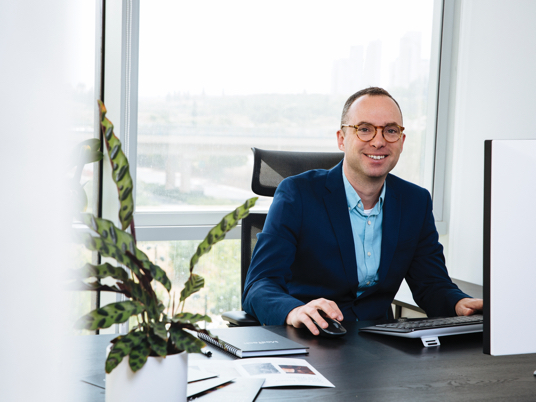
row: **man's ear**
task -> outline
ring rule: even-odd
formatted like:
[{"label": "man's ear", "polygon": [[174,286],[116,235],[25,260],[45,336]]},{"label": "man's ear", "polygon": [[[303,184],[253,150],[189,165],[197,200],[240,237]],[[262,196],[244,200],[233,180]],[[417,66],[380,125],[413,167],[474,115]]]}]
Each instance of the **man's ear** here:
[{"label": "man's ear", "polygon": [[341,128],[340,130],[337,131],[337,138],[338,146],[339,150],[344,151],[344,133]]}]

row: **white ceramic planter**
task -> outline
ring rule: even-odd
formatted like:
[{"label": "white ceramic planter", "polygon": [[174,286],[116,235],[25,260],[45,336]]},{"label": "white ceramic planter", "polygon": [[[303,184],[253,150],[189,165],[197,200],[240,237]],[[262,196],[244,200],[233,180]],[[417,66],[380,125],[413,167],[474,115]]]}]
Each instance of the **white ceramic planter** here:
[{"label": "white ceramic planter", "polygon": [[[109,374],[106,374],[105,399],[106,402],[136,402],[161,401],[186,402],[187,380],[188,364],[186,351],[179,354],[167,356],[166,358],[158,357],[149,357],[146,363],[141,369],[136,372],[132,371],[128,363],[128,356],[124,358],[120,364]],[[107,355],[113,346],[110,345],[107,350]]]}]

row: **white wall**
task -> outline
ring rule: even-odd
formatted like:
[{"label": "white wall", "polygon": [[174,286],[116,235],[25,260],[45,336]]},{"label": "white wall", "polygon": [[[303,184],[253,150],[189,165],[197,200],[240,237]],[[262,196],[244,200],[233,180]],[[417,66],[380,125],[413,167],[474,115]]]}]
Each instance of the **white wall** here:
[{"label": "white wall", "polygon": [[[449,139],[445,202],[446,206],[445,214],[448,222],[448,243],[447,262],[451,276],[482,285],[483,206],[483,189],[484,139],[536,139],[536,133],[522,128],[536,119],[536,25],[534,21],[536,14],[536,0],[463,0],[457,4],[459,15],[458,26],[459,42],[453,58],[452,80],[449,115]],[[512,194],[512,208],[515,208],[515,200],[518,194]],[[511,166],[511,174],[516,175],[516,166]],[[527,187],[535,184],[526,182]]]},{"label": "white wall", "polygon": [[69,70],[67,61],[76,49],[68,45],[72,35],[69,18],[70,1],[66,0],[7,0],[0,3],[0,187],[2,192],[0,212],[0,315],[2,324],[0,330],[0,401],[5,402],[32,401],[72,401],[66,389],[65,362],[67,353],[64,342],[66,307],[62,300],[63,273],[66,269],[66,232],[71,224],[64,211],[68,193],[63,185],[66,177],[65,138],[70,125],[67,98],[63,91]]}]

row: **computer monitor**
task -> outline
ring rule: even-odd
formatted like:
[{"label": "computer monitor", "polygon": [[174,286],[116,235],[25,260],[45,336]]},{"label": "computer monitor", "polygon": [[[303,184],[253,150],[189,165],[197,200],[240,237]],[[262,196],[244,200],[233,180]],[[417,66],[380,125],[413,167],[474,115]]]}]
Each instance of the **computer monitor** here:
[{"label": "computer monitor", "polygon": [[484,217],[484,336],[484,354],[499,355],[536,353],[536,140],[487,140],[485,144]]}]

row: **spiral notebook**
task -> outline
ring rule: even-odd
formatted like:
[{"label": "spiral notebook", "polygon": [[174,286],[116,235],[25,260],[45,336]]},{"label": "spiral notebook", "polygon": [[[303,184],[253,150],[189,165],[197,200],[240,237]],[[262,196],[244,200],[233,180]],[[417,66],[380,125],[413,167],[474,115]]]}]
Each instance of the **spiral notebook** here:
[{"label": "spiral notebook", "polygon": [[244,327],[217,329],[210,330],[211,334],[219,339],[219,342],[202,333],[198,333],[198,337],[202,340],[218,347],[240,358],[296,354],[306,354],[308,348],[298,343],[276,334],[260,326],[256,327]]}]

